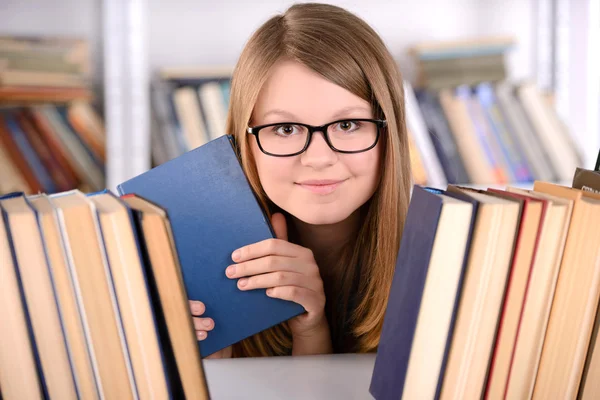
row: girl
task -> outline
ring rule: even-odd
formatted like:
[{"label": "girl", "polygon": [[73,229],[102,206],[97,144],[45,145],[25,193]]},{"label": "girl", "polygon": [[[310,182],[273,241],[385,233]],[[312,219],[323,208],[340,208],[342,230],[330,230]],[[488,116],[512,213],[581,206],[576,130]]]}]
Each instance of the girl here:
[{"label": "girl", "polygon": [[[339,7],[321,4],[298,4],[269,20],[256,31],[244,48],[232,77],[227,131],[235,135],[245,172],[259,200],[271,216],[277,238],[245,246],[232,253],[232,263],[225,272],[228,278],[237,280],[238,290],[266,290],[269,296],[296,302],[305,307],[306,313],[211,356],[225,357],[289,355],[376,351],[378,344],[410,193],[411,175],[405,123],[402,80],[396,64],[380,38],[363,20]],[[200,301],[190,301],[198,340],[206,339],[216,322],[202,316],[206,309]]]}]

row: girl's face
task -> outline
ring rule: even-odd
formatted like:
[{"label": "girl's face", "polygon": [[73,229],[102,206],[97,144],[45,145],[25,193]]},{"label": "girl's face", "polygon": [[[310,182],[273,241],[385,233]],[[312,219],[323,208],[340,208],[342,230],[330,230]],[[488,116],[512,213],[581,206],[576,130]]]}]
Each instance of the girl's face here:
[{"label": "girl's face", "polygon": [[[379,169],[381,136],[375,147],[364,152],[352,154],[337,153],[327,145],[322,132],[317,131],[313,135],[309,146],[305,152],[291,157],[276,157],[265,154],[260,150],[255,136],[251,135],[250,141],[261,183],[267,195],[277,206],[306,223],[319,225],[336,223],[344,220],[367,201],[375,192],[379,178]],[[342,119],[374,118],[370,104],[343,88],[325,79],[313,71],[299,63],[291,61],[281,61],[275,65],[269,78],[261,90],[253,113],[252,126],[283,122],[294,122],[315,125],[321,125]],[[285,125],[276,129],[277,133],[286,134],[295,133],[296,127]],[[353,125],[341,124],[336,129],[352,129]]]}]

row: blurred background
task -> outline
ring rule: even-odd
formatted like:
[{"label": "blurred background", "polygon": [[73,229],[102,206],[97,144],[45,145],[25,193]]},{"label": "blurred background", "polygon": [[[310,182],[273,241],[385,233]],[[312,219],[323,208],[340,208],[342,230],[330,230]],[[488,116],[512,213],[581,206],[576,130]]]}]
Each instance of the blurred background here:
[{"label": "blurred background", "polygon": [[[87,191],[115,188],[120,183],[224,133],[230,74],[249,35],[271,16],[284,11],[293,1],[111,0],[0,0],[0,194],[16,190],[50,193],[77,188]],[[415,183],[442,187],[448,183],[483,185],[514,183],[524,185],[538,179],[570,184],[575,166],[592,168],[600,147],[600,0],[429,0],[411,1],[357,0],[353,1],[328,1],[358,14],[380,34],[397,61],[405,81],[407,118]]]}]

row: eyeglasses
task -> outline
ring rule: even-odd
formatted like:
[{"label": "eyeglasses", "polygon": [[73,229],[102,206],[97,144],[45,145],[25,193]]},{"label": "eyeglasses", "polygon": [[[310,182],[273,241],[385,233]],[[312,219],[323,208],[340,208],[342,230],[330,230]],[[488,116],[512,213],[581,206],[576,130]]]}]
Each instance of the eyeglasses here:
[{"label": "eyeglasses", "polygon": [[381,129],[387,125],[386,120],[368,119],[345,119],[331,122],[321,126],[315,126],[294,122],[282,122],[246,128],[248,133],[255,135],[260,150],[265,154],[278,157],[294,156],[303,153],[309,146],[313,133],[318,131],[324,133],[324,138],[329,147],[334,151],[342,153],[359,153],[372,149],[377,143]]}]

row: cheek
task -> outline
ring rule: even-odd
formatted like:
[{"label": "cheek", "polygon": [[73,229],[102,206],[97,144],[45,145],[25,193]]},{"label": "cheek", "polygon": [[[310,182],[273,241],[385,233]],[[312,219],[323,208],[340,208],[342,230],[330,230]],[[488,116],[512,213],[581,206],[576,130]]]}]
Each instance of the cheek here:
[{"label": "cheek", "polygon": [[252,150],[261,184],[265,192],[270,199],[277,204],[283,198],[289,194],[289,188],[285,185],[293,181],[293,170],[295,162],[295,157],[274,157],[266,155],[260,151],[255,141],[252,141]]},{"label": "cheek", "polygon": [[379,145],[370,151],[351,155],[345,155],[343,158],[344,163],[348,169],[352,176],[361,180],[365,185],[376,185],[379,179],[381,151]]}]

